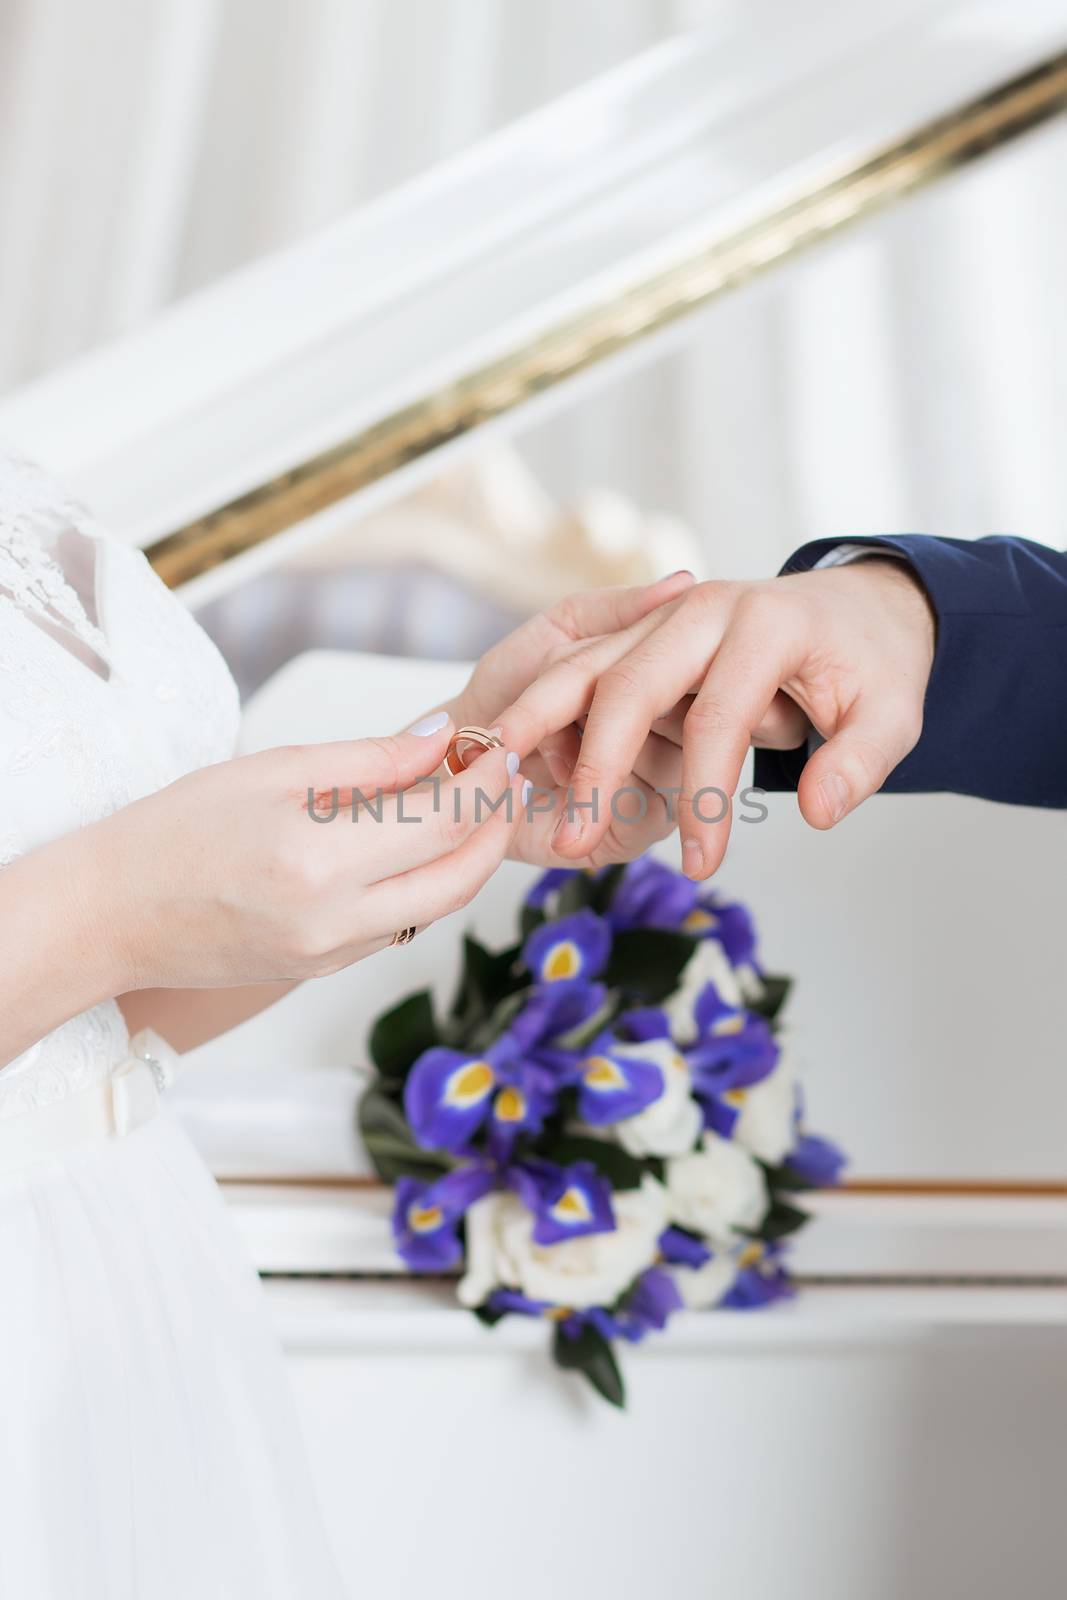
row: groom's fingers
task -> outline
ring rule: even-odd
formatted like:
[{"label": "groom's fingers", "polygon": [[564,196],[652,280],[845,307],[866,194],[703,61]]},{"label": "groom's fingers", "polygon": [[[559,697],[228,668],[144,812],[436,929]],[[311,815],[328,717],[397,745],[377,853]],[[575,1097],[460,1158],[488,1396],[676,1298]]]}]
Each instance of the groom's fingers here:
[{"label": "groom's fingers", "polygon": [[695,583],[694,574],[682,570],[647,585],[632,587],[607,587],[570,595],[547,610],[547,619],[566,637],[576,643],[594,636],[616,633],[638,622],[658,607],[678,597]]},{"label": "groom's fingers", "polygon": [[917,744],[922,728],[922,704],[918,697],[899,688],[895,693],[861,694],[828,738],[808,760],[798,784],[798,801],[805,820],[816,829],[829,829],[882,786],[892,771]]},{"label": "groom's fingers", "polygon": [[616,633],[590,639],[557,657],[498,718],[505,743],[524,757],[584,715],[588,711],[599,677],[658,625],[662,613],[658,609],[654,613]]},{"label": "groom's fingers", "polygon": [[580,858],[596,847],[609,823],[612,796],[627,780],[652,728],[666,707],[670,707],[699,679],[717,642],[717,622],[706,610],[696,619],[683,604],[625,655],[602,674],[595,688],[582,738],[581,751],[571,779],[571,801],[556,838],[556,850],[569,858]]},{"label": "groom's fingers", "polygon": [[731,826],[732,802],[752,740],[753,732],[766,717],[781,684],[803,659],[803,644],[787,613],[779,614],[771,628],[760,608],[735,613],[686,718],[683,746],[683,779],[678,808],[683,870],[694,879],[704,879],[716,871],[725,853]]},{"label": "groom's fingers", "polygon": [[778,691],[752,734],[752,745],[761,748],[779,750],[795,749],[803,743],[812,730],[807,717],[798,705],[785,693]]}]

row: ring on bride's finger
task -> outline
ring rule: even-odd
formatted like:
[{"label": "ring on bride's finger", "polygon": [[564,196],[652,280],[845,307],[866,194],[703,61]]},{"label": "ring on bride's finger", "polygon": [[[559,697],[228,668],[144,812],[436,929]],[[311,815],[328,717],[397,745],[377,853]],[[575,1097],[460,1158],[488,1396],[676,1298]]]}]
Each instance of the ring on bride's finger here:
[{"label": "ring on bride's finger", "polygon": [[449,774],[455,776],[467,769],[478,756],[492,749],[502,748],[504,742],[495,732],[472,725],[459,728],[449,742],[444,761]]},{"label": "ring on bride's finger", "polygon": [[390,947],[408,945],[414,938],[418,930],[414,925],[394,933],[390,942]]}]

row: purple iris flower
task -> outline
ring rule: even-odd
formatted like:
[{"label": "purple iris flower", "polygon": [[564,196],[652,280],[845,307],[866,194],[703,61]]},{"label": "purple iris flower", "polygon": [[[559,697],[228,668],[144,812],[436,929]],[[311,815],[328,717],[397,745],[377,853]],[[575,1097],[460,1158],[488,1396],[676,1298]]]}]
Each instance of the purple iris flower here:
[{"label": "purple iris flower", "polygon": [[807,1183],[816,1188],[832,1187],[839,1183],[847,1160],[840,1148],[828,1140],[811,1134],[802,1134],[796,1146],[786,1158],[786,1165]]},{"label": "purple iris flower", "polygon": [[649,857],[644,857],[631,864],[627,869],[613,897],[608,916],[612,926],[620,930],[645,927],[673,930],[680,929],[697,906],[699,893],[698,884]]},{"label": "purple iris flower", "polygon": [[639,1343],[650,1331],[662,1331],[673,1313],[682,1308],[683,1300],[671,1276],[660,1268],[654,1267],[646,1270],[615,1308],[592,1307],[573,1312],[562,1320],[562,1332],[569,1337],[576,1337],[584,1324],[591,1324],[607,1340],[621,1338],[631,1343]]},{"label": "purple iris flower", "polygon": [[550,1245],[581,1236],[613,1231],[616,1225],[612,1202],[611,1184],[590,1163],[580,1162],[564,1167],[540,1158],[533,1158],[516,1164],[508,1174],[508,1182],[534,1217],[533,1239],[536,1244]]},{"label": "purple iris flower", "polygon": [[588,1021],[604,1003],[606,990],[603,984],[583,979],[575,979],[565,983],[538,984],[531,989],[521,1009],[509,1023],[508,1032],[522,1050],[545,1060],[553,1060],[553,1042]]},{"label": "purple iris flower", "polygon": [[670,1038],[670,1023],[666,1012],[658,1007],[644,1007],[629,1010],[621,1014],[619,1021],[625,1032],[627,1039],[636,1042],[643,1042],[657,1039]]},{"label": "purple iris flower", "polygon": [[[779,1061],[780,1049],[768,1022],[745,1009],[731,1006],[722,999],[713,983],[707,984],[694,1004],[694,1019],[699,1032],[693,1044],[679,1049],[690,1071],[693,1094],[704,1110],[706,1127],[729,1138],[740,1111],[740,1092],[769,1075]],[[664,1010],[650,1007],[623,1012],[618,1023],[629,1039],[642,1042],[671,1036],[669,1020]]]},{"label": "purple iris flower", "polygon": [[681,1229],[671,1226],[664,1230],[658,1241],[660,1253],[667,1263],[696,1269],[706,1264],[712,1257],[712,1252],[703,1241]]},{"label": "purple iris flower", "polygon": [[425,1148],[459,1151],[465,1148],[487,1118],[504,1077],[504,1069],[512,1053],[511,1041],[505,1033],[479,1055],[444,1047],[431,1047],[416,1059],[405,1085],[404,1098],[405,1114],[416,1140]]},{"label": "purple iris flower", "polygon": [[750,965],[758,969],[756,954],[756,933],[749,910],[740,903],[722,901],[715,893],[702,898],[697,911],[713,920],[708,924],[703,922],[703,916],[698,914],[691,919],[690,931],[701,931],[719,941],[732,965],[736,967]]},{"label": "purple iris flower", "polygon": [[486,1168],[468,1167],[451,1172],[430,1183],[411,1177],[400,1178],[396,1186],[392,1229],[397,1251],[413,1272],[444,1271],[458,1264],[463,1253],[458,1234],[458,1223],[469,1207],[493,1188],[494,1178]]},{"label": "purple iris flower", "polygon": [[583,1121],[592,1126],[611,1124],[635,1116],[659,1099],[665,1091],[664,1072],[655,1060],[643,1061],[617,1051],[618,1041],[606,1030],[590,1044],[580,1063],[578,1112]]},{"label": "purple iris flower", "polygon": [[605,999],[603,986],[581,980],[537,987],[503,1033],[478,1055],[443,1046],[434,1046],[418,1057],[405,1084],[405,1113],[416,1140],[425,1148],[465,1152],[476,1134],[487,1127],[490,1151],[499,1162],[507,1160],[520,1135],[536,1135],[555,1106],[560,1089],[575,1080],[579,1053],[556,1046],[555,1040],[593,1015]]},{"label": "purple iris flower", "polygon": [[526,895],[525,905],[535,910],[542,910],[551,896],[573,876],[576,869],[552,868],[542,874]]},{"label": "purple iris flower", "polygon": [[624,1323],[624,1336],[629,1338],[640,1337],[647,1331],[663,1329],[674,1312],[682,1308],[683,1302],[680,1292],[670,1274],[658,1267],[651,1267],[642,1274],[625,1300],[619,1314]]},{"label": "purple iris flower", "polygon": [[755,1242],[741,1251],[739,1271],[730,1289],[719,1303],[720,1309],[755,1310],[794,1296],[795,1289],[784,1266],[780,1247]]},{"label": "purple iris flower", "polygon": [[663,1329],[672,1314],[682,1306],[681,1296],[671,1277],[660,1268],[650,1268],[638,1278],[630,1291],[616,1308],[592,1307],[575,1310],[531,1299],[514,1290],[496,1289],[487,1302],[491,1310],[535,1317],[548,1317],[560,1322],[564,1336],[576,1339],[584,1326],[592,1326],[607,1340],[622,1338],[632,1343],[638,1342],[650,1331]]},{"label": "purple iris flower", "polygon": [[694,1081],[694,1093],[717,1093],[750,1087],[771,1073],[779,1059],[780,1049],[767,1021],[743,1008],[733,1007],[723,1001],[714,985],[708,983],[692,1008],[698,1037],[684,1052]]},{"label": "purple iris flower", "polygon": [[490,1311],[501,1313],[512,1313],[534,1317],[548,1316],[557,1309],[550,1302],[533,1300],[516,1290],[501,1288],[493,1290],[485,1304]]},{"label": "purple iris flower", "polygon": [[526,939],[521,958],[537,984],[544,984],[593,979],[597,977],[607,961],[611,946],[611,933],[608,924],[591,910],[585,909],[543,924]]},{"label": "purple iris flower", "polygon": [[700,894],[698,885],[662,863],[647,857],[630,864],[616,891],[607,915],[613,927],[619,929],[646,927],[684,932],[700,938],[715,938],[721,945],[732,966],[749,965],[757,967],[755,929],[749,912],[742,904],[723,900],[715,893]]}]

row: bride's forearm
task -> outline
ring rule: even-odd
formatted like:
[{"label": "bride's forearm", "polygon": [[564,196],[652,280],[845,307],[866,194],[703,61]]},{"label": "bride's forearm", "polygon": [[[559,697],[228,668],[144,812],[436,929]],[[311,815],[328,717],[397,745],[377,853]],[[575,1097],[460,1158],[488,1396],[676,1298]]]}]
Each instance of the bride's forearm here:
[{"label": "bride's forearm", "polygon": [[272,1005],[298,985],[290,981],[217,989],[142,989],[120,996],[119,1003],[131,1035],[145,1027],[152,1028],[179,1052],[188,1051],[222,1034]]},{"label": "bride's forearm", "polygon": [[127,966],[121,926],[122,913],[94,847],[91,828],[67,836],[18,859],[0,872],[0,1069],[61,1024],[129,987],[134,980]]}]

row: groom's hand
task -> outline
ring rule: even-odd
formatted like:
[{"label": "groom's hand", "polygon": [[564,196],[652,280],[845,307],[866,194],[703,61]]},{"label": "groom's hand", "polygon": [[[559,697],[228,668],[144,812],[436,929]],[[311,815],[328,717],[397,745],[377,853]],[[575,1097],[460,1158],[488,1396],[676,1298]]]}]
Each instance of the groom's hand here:
[{"label": "groom's hand", "polygon": [[523,623],[486,652],[475,667],[466,689],[448,708],[457,725],[495,726],[502,708],[515,701],[549,665],[590,640],[620,633],[686,591],[696,581],[691,573],[682,570],[649,585],[633,587],[609,587],[573,594]]},{"label": "groom's hand", "polygon": [[829,828],[878,788],[918,740],[934,647],[935,618],[922,587],[905,563],[876,558],[845,566],[752,583],[700,583],[609,637],[588,640],[551,665],[498,717],[507,745],[524,756],[585,715],[588,719],[570,778],[573,801],[560,817],[552,845],[556,854],[570,860],[588,859],[611,822],[611,795],[626,783],[651,732],[682,743],[681,791],[676,800],[684,870],[697,879],[713,874],[723,858],[730,830],[731,803],[750,744],[782,749],[799,747],[813,727],[826,741],[809,757],[797,792],[803,816],[815,828]]}]

